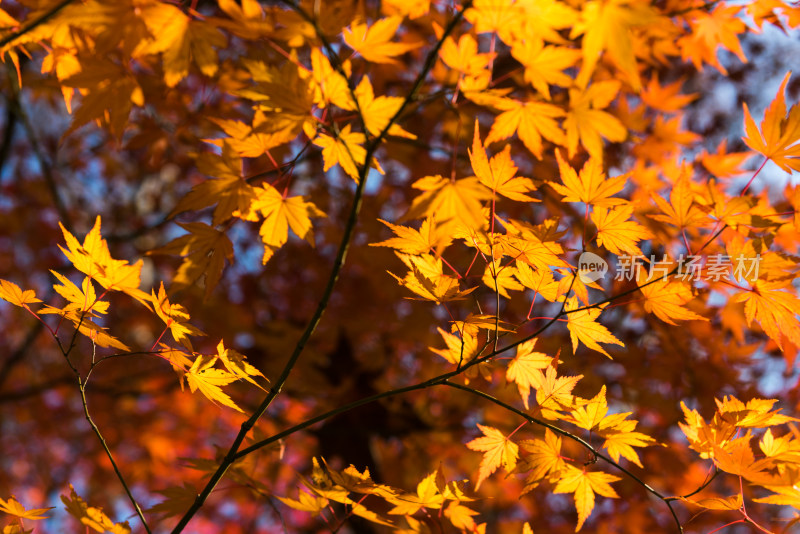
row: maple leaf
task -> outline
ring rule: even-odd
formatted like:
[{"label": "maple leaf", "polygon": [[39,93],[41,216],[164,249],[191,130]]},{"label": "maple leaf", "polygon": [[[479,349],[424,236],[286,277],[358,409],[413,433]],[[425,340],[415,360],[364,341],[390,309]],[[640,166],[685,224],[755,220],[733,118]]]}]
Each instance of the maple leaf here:
[{"label": "maple leaf", "polygon": [[[333,68],[327,57],[318,47],[313,47],[311,51],[312,76],[315,83],[314,92],[314,101],[319,107],[323,108],[330,104],[346,110],[354,110],[355,106],[347,79],[337,70]],[[351,67],[348,60],[341,65],[345,72],[349,72]]]},{"label": "maple leaf", "polygon": [[623,142],[628,134],[625,126],[615,117],[604,110],[616,96],[620,88],[620,83],[616,81],[594,82],[589,88],[584,90],[572,88],[569,91],[569,106],[564,123],[564,127],[566,131],[566,144],[570,159],[576,154],[579,141],[591,157],[602,160],[603,152],[603,137],[613,142]]},{"label": "maple leaf", "polygon": [[510,156],[510,146],[506,146],[502,152],[497,154],[489,160],[480,139],[477,119],[476,121],[472,149],[469,153],[472,168],[480,182],[494,192],[511,199],[523,202],[534,202],[538,200],[526,194],[536,189],[531,179],[516,176],[517,168]]},{"label": "maple leaf", "polygon": [[623,457],[641,467],[641,462],[637,453],[633,447],[645,447],[657,443],[652,437],[634,430],[639,421],[627,419],[631,412],[607,415],[597,424],[597,433],[604,438],[603,448],[607,449],[610,456],[616,461]]},{"label": "maple leaf", "polygon": [[[576,352],[579,342],[583,342],[588,348],[595,350],[610,358],[612,357],[599,345],[600,342],[616,344],[624,347],[624,344],[612,334],[607,328],[596,321],[603,310],[599,308],[590,308],[568,314],[568,322],[567,326],[569,330],[573,346],[573,350]],[[578,304],[577,299],[573,297],[567,303],[564,310],[568,312],[578,309]]]},{"label": "maple leaf", "polygon": [[517,384],[518,390],[526,410],[529,409],[529,397],[531,387],[537,388],[542,384],[544,377],[542,370],[547,369],[553,360],[553,358],[543,353],[532,351],[538,338],[534,338],[518,345],[516,354],[508,366],[506,374],[506,380]]},{"label": "maple leaf", "polygon": [[749,151],[743,152],[727,152],[727,139],[723,139],[718,146],[717,150],[714,154],[709,153],[705,150],[702,151],[699,157],[701,163],[706,170],[717,178],[727,178],[741,174],[745,172],[741,167],[746,160],[750,158],[753,154]]},{"label": "maple leaf", "polygon": [[599,393],[585,404],[581,405],[571,412],[573,423],[579,427],[590,431],[598,427],[601,422],[605,417],[608,411],[608,407],[606,399],[606,389],[604,384]]},{"label": "maple leaf", "polygon": [[229,384],[237,380],[237,376],[225,370],[214,368],[218,357],[204,357],[202,356],[195,359],[194,363],[185,375],[189,386],[192,393],[198,390],[207,398],[213,402],[222,404],[242,413],[244,413],[227,394],[222,391],[221,387]]},{"label": "maple leaf", "polygon": [[178,516],[183,514],[194,502],[198,493],[195,487],[185,482],[183,486],[173,486],[160,490],[155,491],[167,499],[149,508],[147,511],[156,514],[162,514],[166,517]]},{"label": "maple leaf", "polygon": [[522,491],[523,495],[536,487],[545,479],[556,482],[566,464],[561,454],[562,440],[560,436],[547,428],[545,432],[544,440],[538,439],[520,441],[519,446],[525,454],[517,470],[522,471],[529,471],[525,479],[525,485]]},{"label": "maple leaf", "polygon": [[160,285],[158,293],[152,292],[152,300],[156,313],[164,322],[169,329],[172,335],[174,340],[190,350],[193,350],[189,336],[203,336],[205,334],[193,326],[187,323],[190,317],[186,310],[182,305],[170,303],[162,282]]},{"label": "maple leaf", "polygon": [[396,63],[395,56],[401,55],[420,46],[415,43],[399,43],[390,41],[402,21],[402,17],[394,16],[377,20],[373,25],[368,27],[367,24],[354,23],[349,28],[345,28],[343,34],[345,43],[369,62],[378,63]]},{"label": "maple leaf", "polygon": [[516,466],[519,455],[519,447],[501,432],[495,428],[477,424],[484,436],[476,438],[466,444],[469,449],[485,453],[480,464],[476,490],[480,487],[481,483],[501,466],[507,472],[513,471]]},{"label": "maple leaf", "polygon": [[179,255],[184,258],[171,284],[171,290],[175,292],[188,287],[201,277],[205,275],[205,297],[208,298],[213,290],[219,282],[226,262],[232,263],[234,258],[233,244],[224,232],[220,231],[202,222],[194,223],[176,223],[189,233],[175,239],[162,247],[148,251],[148,255],[155,254],[170,254]]},{"label": "maple leaf", "polygon": [[784,91],[792,73],[787,73],[774,99],[767,109],[759,132],[746,103],[744,104],[745,120],[745,130],[748,135],[742,139],[748,146],[771,160],[787,173],[794,171],[800,172],[800,120],[800,105],[792,106],[787,115]]},{"label": "maple leaf", "polygon": [[745,428],[761,428],[793,422],[800,420],[778,413],[781,410],[770,411],[778,399],[763,399],[753,398],[745,403],[732,396],[726,396],[721,400],[715,399],[719,414],[722,419],[738,427]]},{"label": "maple leaf", "polygon": [[467,333],[466,331],[462,332],[461,337],[450,333],[438,327],[437,330],[443,338],[447,347],[446,349],[439,349],[428,347],[431,351],[441,356],[454,365],[461,365],[470,361],[476,356],[479,350],[476,336]]},{"label": "maple leaf", "polygon": [[659,214],[649,215],[654,219],[676,226],[680,229],[703,225],[707,219],[706,215],[694,202],[695,195],[691,188],[687,167],[682,167],[680,175],[669,194],[669,203],[659,195],[653,194],[652,197],[664,215]]},{"label": "maple leaf", "polygon": [[692,291],[689,285],[683,282],[671,280],[647,280],[643,279],[639,281],[640,289],[645,298],[644,305],[645,310],[654,314],[661,320],[675,326],[675,320],[708,320],[708,319],[684,307],[685,304],[693,299]]},{"label": "maple leaf", "polygon": [[246,356],[233,349],[225,348],[222,339],[217,346],[217,356],[227,371],[238,379],[242,379],[250,383],[263,390],[265,389],[257,383],[252,377],[257,377],[266,378],[259,370],[246,361]]},{"label": "maple leaf", "polygon": [[47,511],[53,509],[53,507],[38,509],[34,509],[26,510],[24,506],[18,502],[13,495],[7,500],[0,499],[0,512],[2,512],[22,519],[39,520],[49,517],[44,515]]},{"label": "maple leaf", "polygon": [[110,303],[97,300],[97,295],[89,277],[84,278],[81,289],[79,288],[67,278],[56,271],[51,270],[51,272],[61,283],[61,285],[54,285],[53,289],[69,302],[63,311],[73,311],[83,313],[88,317],[96,316],[96,314],[106,314]]},{"label": "maple leaf", "polygon": [[574,493],[574,498],[578,515],[578,521],[575,532],[579,531],[595,506],[595,493],[610,498],[620,498],[609,484],[622,479],[613,475],[601,472],[588,472],[567,464],[553,492],[557,493]]},{"label": "maple leaf", "polygon": [[405,220],[435,216],[437,220],[452,223],[458,221],[470,228],[482,228],[486,220],[483,214],[481,203],[491,197],[491,193],[486,188],[475,176],[453,181],[437,175],[424,177],[414,182],[413,187],[424,192],[415,198],[408,211],[401,220]]},{"label": "maple leaf", "polygon": [[82,498],[78,496],[70,483],[70,496],[61,495],[61,500],[65,505],[67,512],[78,520],[86,527],[87,531],[90,528],[97,532],[104,533],[109,532],[112,534],[131,534],[131,529],[127,521],[120,523],[115,523],[99,508],[89,506]]},{"label": "maple leaf", "polygon": [[327,498],[316,496],[304,491],[298,491],[298,501],[290,498],[277,496],[279,500],[288,506],[294,509],[307,512],[310,512],[316,515],[329,506],[329,502]]},{"label": "maple leaf", "polygon": [[633,50],[632,29],[654,21],[655,11],[647,4],[625,0],[604,1],[592,0],[584,4],[580,21],[573,28],[569,38],[574,38],[583,33],[582,49],[584,61],[577,79],[579,85],[585,86],[592,74],[601,53],[607,51],[614,63],[627,77],[633,89],[638,92],[642,87]]},{"label": "maple leaf", "polygon": [[469,34],[465,34],[459,37],[457,45],[453,38],[449,36],[445,39],[439,52],[442,60],[447,66],[464,74],[470,76],[480,76],[496,55],[488,53],[478,53],[478,44],[475,38]]},{"label": "maple leaf", "polygon": [[[269,184],[264,183],[260,188],[255,188],[256,198],[249,207],[248,213],[260,212],[264,219],[260,229],[260,234],[265,247],[262,263],[266,264],[273,255],[279,249],[287,242],[289,227],[299,237],[314,246],[314,239],[311,222],[311,218],[327,216],[312,203],[305,201],[302,196],[286,197]],[[233,213],[238,216],[241,214]]]},{"label": "maple leaf", "polygon": [[488,330],[492,332],[496,330],[499,332],[514,332],[514,326],[502,321],[498,321],[496,316],[485,314],[470,314],[462,321],[452,321],[451,332],[458,332],[466,335],[477,336],[479,329]]},{"label": "maple leaf", "polygon": [[563,110],[551,104],[533,101],[524,102],[508,99],[502,99],[493,106],[503,112],[495,118],[494,123],[486,139],[486,145],[511,137],[516,131],[519,138],[537,159],[542,159],[542,152],[543,148],[542,139],[546,139],[557,145],[563,145],[565,141],[564,133],[555,119],[565,115]]},{"label": "maple leaf", "polygon": [[508,299],[512,298],[507,291],[512,290],[517,291],[524,289],[524,286],[518,282],[514,276],[516,268],[510,265],[506,265],[505,267],[501,267],[498,260],[495,260],[486,266],[482,280],[485,285],[503,297]]},{"label": "maple leaf", "polygon": [[438,225],[433,217],[429,217],[422,222],[419,230],[409,227],[393,224],[378,218],[381,223],[387,226],[398,236],[378,243],[371,243],[370,246],[391,247],[403,253],[415,255],[425,254],[433,250],[438,254],[452,242],[452,236],[444,230],[443,225]]},{"label": "maple leaf", "polygon": [[641,255],[641,251],[637,245],[640,240],[649,239],[653,237],[652,233],[645,227],[634,221],[628,220],[633,212],[633,205],[627,204],[607,210],[602,207],[595,207],[591,214],[591,218],[597,228],[597,239],[598,245],[603,246],[611,252],[618,255],[625,253],[635,257]]},{"label": "maple leaf", "polygon": [[[737,494],[727,497],[714,497],[695,500],[681,497],[681,501],[712,510],[741,510],[743,502],[742,494]],[[757,502],[766,502],[764,499],[753,499]]]},{"label": "maple leaf", "polygon": [[405,493],[394,496],[387,496],[387,501],[396,506],[387,513],[394,515],[412,515],[423,508],[428,508],[437,509],[441,508],[444,502],[444,497],[440,492],[436,483],[437,472],[433,472],[424,478],[417,486],[416,494]]},{"label": "maple leaf", "polygon": [[572,391],[583,375],[558,377],[556,369],[552,366],[548,366],[544,374],[544,378],[541,383],[536,389],[536,401],[543,416],[549,419],[556,419],[561,418],[559,411],[571,411],[576,405],[576,397],[572,395]]},{"label": "maple leaf", "polygon": [[0,298],[20,307],[27,308],[27,305],[42,302],[40,299],[36,298],[34,290],[22,290],[18,285],[0,278]]},{"label": "maple leaf", "polygon": [[[378,136],[389,124],[402,105],[404,98],[385,96],[375,97],[372,85],[369,78],[365,76],[355,89],[354,93],[358,102],[358,107],[362,116],[368,132],[374,136]],[[416,136],[404,130],[398,124],[393,123],[388,130],[387,134],[410,139],[416,139]]]},{"label": "maple leaf", "polygon": [[559,294],[559,283],[555,281],[552,273],[549,269],[539,268],[533,269],[528,264],[518,260],[516,263],[516,270],[514,274],[522,285],[551,302],[555,302],[558,298]]},{"label": "maple leaf", "polygon": [[185,211],[197,211],[216,204],[213,214],[212,225],[218,225],[226,221],[236,212],[246,212],[249,206],[255,198],[255,189],[247,183],[241,175],[242,163],[241,158],[233,148],[230,142],[225,141],[221,147],[221,154],[218,155],[210,152],[203,152],[196,159],[197,168],[199,172],[216,178],[204,181],[194,186],[178,203],[168,216],[170,218]]},{"label": "maple leaf", "polygon": [[83,64],[80,71],[61,81],[64,86],[83,90],[80,107],[73,113],[70,127],[62,134],[62,139],[89,122],[98,121],[107,123],[110,131],[116,138],[121,138],[127,125],[130,113],[134,104],[140,106],[144,106],[144,94],[135,77],[123,66],[106,59],[96,58],[89,64]]},{"label": "maple leaf", "polygon": [[438,268],[434,273],[426,272],[425,260],[415,256],[408,256],[407,260],[411,263],[410,270],[403,279],[390,272],[389,273],[401,285],[414,292],[425,300],[430,300],[438,304],[455,300],[462,300],[470,293],[475,290],[477,286],[463,291],[459,290],[459,279],[441,273],[441,259],[434,260]]},{"label": "maple leaf", "polygon": [[767,335],[783,350],[782,336],[786,336],[793,345],[800,347],[800,326],[796,319],[797,311],[800,307],[800,301],[793,291],[783,291],[791,288],[791,282],[783,281],[772,281],[756,280],[751,291],[743,291],[734,295],[732,301],[745,303],[745,317],[749,323],[756,319]]},{"label": "maple leaf", "polygon": [[667,112],[675,112],[680,111],[692,102],[698,98],[699,94],[695,93],[689,94],[681,94],[680,90],[685,81],[683,78],[665,86],[660,85],[657,72],[656,72],[640,95],[643,102],[652,108]]},{"label": "maple leaf", "polygon": [[[320,134],[312,141],[315,145],[321,147],[324,163],[324,172],[328,170],[337,164],[341,165],[343,171],[358,183],[359,177],[359,169],[365,165],[366,149],[362,146],[367,139],[363,133],[350,131],[352,127],[348,124],[341,129],[337,136],[333,137],[325,134]],[[384,173],[376,159],[372,158],[370,164],[382,174]]]},{"label": "maple leaf", "polygon": [[113,259],[110,254],[107,243],[101,236],[101,217],[97,216],[94,226],[86,236],[82,245],[60,222],[59,224],[69,250],[59,245],[61,250],[74,267],[96,281],[107,290],[120,291],[134,298],[144,305],[149,307],[149,296],[139,289],[142,265],[141,259],[135,265],[129,265],[127,261]]},{"label": "maple leaf", "polygon": [[240,5],[234,0],[219,0],[219,6],[232,20],[217,18],[213,18],[214,23],[246,39],[260,39],[272,28],[272,24],[267,20],[265,20],[265,14],[263,9],[257,0],[242,0]]},{"label": "maple leaf", "polygon": [[563,71],[574,66],[577,61],[581,56],[581,52],[577,50],[559,46],[546,46],[543,40],[535,37],[514,44],[511,51],[513,56],[525,67],[524,80],[529,83],[547,100],[551,100],[550,84],[562,87],[568,87],[572,85],[573,79]]},{"label": "maple leaf", "polygon": [[451,501],[444,510],[444,516],[448,518],[454,527],[461,530],[461,531],[474,532],[476,528],[476,524],[473,518],[475,516],[479,513],[461,504],[457,501]]},{"label": "maple leaf", "polygon": [[563,185],[551,182],[549,185],[564,196],[563,202],[581,202],[598,207],[610,207],[621,204],[625,204],[626,200],[610,197],[623,189],[628,178],[628,174],[622,175],[612,178],[606,178],[602,168],[601,160],[592,157],[585,163],[579,174],[563,159],[559,151],[556,151],[560,174]]},{"label": "maple leaf", "polygon": [[711,12],[699,9],[693,9],[687,18],[692,32],[680,38],[677,42],[684,60],[690,59],[698,71],[702,70],[703,62],[710,64],[719,70],[723,75],[727,75],[727,71],[717,58],[717,49],[721,46],[733,53],[745,64],[747,60],[737,36],[745,30],[745,24],[739,16],[742,6],[724,4],[718,4]]}]

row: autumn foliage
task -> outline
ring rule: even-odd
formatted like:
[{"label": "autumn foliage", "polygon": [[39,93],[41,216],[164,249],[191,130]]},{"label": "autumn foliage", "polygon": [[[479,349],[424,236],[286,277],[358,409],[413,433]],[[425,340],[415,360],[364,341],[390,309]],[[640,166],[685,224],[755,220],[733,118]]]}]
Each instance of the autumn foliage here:
[{"label": "autumn foliage", "polygon": [[[797,40],[800,8],[780,0],[446,0],[321,1],[193,0],[5,0],[0,6],[4,131],[0,146],[0,316],[4,333],[0,358],[0,512],[2,532],[275,532],[522,533],[791,532],[800,527],[800,395],[795,365],[800,339],[800,187],[790,181],[800,169],[800,110],[797,78],[782,70],[780,87],[748,93],[742,81],[764,50],[752,44],[762,31]],[[740,104],[708,127],[694,120],[724,84],[740,92]]]}]

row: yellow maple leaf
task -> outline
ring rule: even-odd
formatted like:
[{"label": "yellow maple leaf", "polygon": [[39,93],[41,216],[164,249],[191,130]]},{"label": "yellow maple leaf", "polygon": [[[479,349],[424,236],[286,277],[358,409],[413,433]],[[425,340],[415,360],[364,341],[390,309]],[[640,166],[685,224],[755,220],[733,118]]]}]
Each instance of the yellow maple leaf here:
[{"label": "yellow maple leaf", "polygon": [[[319,107],[323,108],[330,103],[344,110],[354,110],[355,106],[347,80],[340,72],[332,67],[328,58],[318,47],[313,47],[311,51],[312,76],[315,83],[314,92],[314,101]],[[350,63],[345,61],[342,67],[345,72],[350,72]]]},{"label": "yellow maple leaf", "polygon": [[[313,246],[314,241],[311,218],[327,216],[312,203],[305,200],[302,196],[286,197],[269,184],[264,183],[260,188],[255,188],[256,198],[249,207],[248,213],[259,212],[264,218],[260,230],[260,234],[265,247],[264,255],[262,259],[263,264],[267,263],[277,250],[281,248],[288,240],[289,227],[299,237]],[[233,215],[240,216],[236,211]]]},{"label": "yellow maple leaf", "polygon": [[491,198],[491,192],[475,177],[470,177],[454,181],[438,175],[423,177],[411,186],[424,192],[415,198],[407,213],[401,220],[405,220],[433,216],[444,224],[459,222],[470,228],[481,229],[486,223],[486,218],[483,213],[482,202]]},{"label": "yellow maple leaf", "polygon": [[298,491],[298,501],[290,498],[277,496],[279,500],[291,508],[302,511],[309,512],[313,514],[318,514],[320,513],[329,506],[329,499],[310,494],[305,491]]},{"label": "yellow maple leaf", "polygon": [[620,81],[609,80],[594,83],[586,89],[570,88],[569,93],[569,106],[564,123],[564,127],[566,131],[566,145],[570,159],[576,154],[579,142],[593,158],[602,160],[603,152],[603,138],[613,142],[623,142],[627,136],[627,131],[624,125],[614,116],[604,110],[616,96],[620,88]]},{"label": "yellow maple leaf", "polygon": [[691,288],[687,283],[673,280],[647,280],[642,276],[639,282],[640,290],[645,297],[644,306],[646,311],[654,314],[660,319],[670,324],[676,325],[675,320],[709,320],[684,307],[686,303],[693,299]]},{"label": "yellow maple leaf", "polygon": [[513,57],[519,61],[525,68],[524,77],[525,81],[531,84],[547,101],[551,100],[551,95],[549,85],[556,85],[562,87],[568,87],[572,85],[573,79],[563,71],[572,67],[581,56],[581,51],[565,47],[545,45],[543,40],[534,36],[526,40],[515,43],[511,50]]},{"label": "yellow maple leaf", "polygon": [[555,493],[573,493],[578,515],[578,521],[575,532],[579,531],[595,506],[595,493],[610,498],[620,498],[609,484],[622,479],[618,477],[602,472],[588,472],[584,469],[580,469],[568,464],[564,470],[562,475],[553,491]]},{"label": "yellow maple leaf", "polygon": [[464,532],[474,532],[476,528],[476,524],[473,518],[475,516],[479,513],[461,504],[457,501],[451,501],[444,510],[444,516],[448,518],[454,527]]},{"label": "yellow maple leaf", "polygon": [[582,48],[584,60],[578,79],[578,84],[585,87],[592,75],[596,64],[602,52],[606,50],[614,63],[627,77],[633,89],[638,92],[642,87],[633,48],[632,29],[652,21],[656,14],[648,4],[626,0],[613,0],[609,1],[591,0],[583,5],[580,22],[573,27],[570,38],[583,34]]},{"label": "yellow maple leaf", "polygon": [[388,273],[397,280],[399,284],[414,292],[425,300],[430,300],[438,304],[455,300],[462,300],[470,293],[475,290],[477,286],[463,291],[459,290],[459,279],[441,273],[441,259],[435,259],[436,271],[432,273],[426,271],[425,259],[415,256],[406,257],[410,263],[410,270],[403,279],[390,272]]},{"label": "yellow maple leaf", "polygon": [[[604,326],[596,321],[596,320],[603,310],[599,308],[590,308],[567,314],[568,320],[567,326],[569,330],[573,346],[573,350],[576,352],[579,342],[583,342],[588,348],[599,352],[610,358],[612,357],[599,345],[600,342],[605,343],[609,343],[624,346],[623,342],[618,339]],[[577,299],[573,297],[567,303],[565,307],[565,311],[569,312],[578,308],[578,304]]]},{"label": "yellow maple leaf", "polygon": [[549,269],[541,268],[534,269],[524,262],[517,260],[515,276],[522,285],[551,302],[555,302],[559,295],[559,283],[555,281],[552,273]]},{"label": "yellow maple leaf", "polygon": [[45,519],[49,516],[44,515],[47,511],[53,509],[53,507],[26,510],[24,506],[16,500],[16,499],[13,495],[7,500],[0,499],[0,512],[1,512],[23,519],[38,520]]},{"label": "yellow maple leaf", "polygon": [[670,194],[668,202],[659,195],[652,194],[653,199],[664,214],[649,215],[654,219],[674,225],[681,229],[701,225],[706,222],[707,216],[694,202],[695,194],[692,190],[689,179],[688,167],[683,166],[677,181],[674,185]]},{"label": "yellow maple leaf", "polygon": [[193,350],[189,336],[202,336],[206,334],[188,323],[190,317],[186,310],[182,305],[170,303],[165,290],[163,282],[161,282],[158,293],[152,292],[152,300],[156,313],[164,322],[169,329],[175,341],[179,343],[188,349]]},{"label": "yellow maple leaf", "polygon": [[217,347],[217,356],[227,371],[238,379],[242,379],[250,383],[263,390],[264,388],[255,381],[253,377],[267,378],[256,368],[246,361],[246,357],[234,349],[226,348],[221,340]]},{"label": "yellow maple leaf", "polygon": [[[365,75],[354,91],[360,111],[368,132],[373,136],[377,136],[384,130],[400,108],[403,102],[403,97],[383,96],[375,97],[373,88],[369,78]],[[388,129],[387,134],[410,139],[416,139],[416,136],[404,130],[398,124],[394,123]]]},{"label": "yellow maple leaf", "polygon": [[560,436],[549,429],[545,429],[544,439],[523,440],[519,442],[520,449],[526,453],[520,463],[517,471],[530,471],[526,477],[522,495],[538,486],[540,482],[546,479],[556,482],[561,472],[567,466],[561,454],[562,440]]},{"label": "yellow maple leaf", "polygon": [[787,115],[784,91],[792,73],[787,73],[774,99],[767,109],[759,131],[746,103],[744,104],[746,137],[742,138],[749,147],[775,162],[785,172],[790,173],[794,170],[800,172],[800,116],[800,105],[792,106]]},{"label": "yellow maple leaf", "polygon": [[149,307],[150,296],[139,289],[142,265],[142,259],[132,265],[123,260],[116,260],[111,257],[107,243],[101,236],[101,217],[97,216],[94,226],[86,236],[82,244],[59,222],[68,249],[58,245],[66,257],[77,269],[96,281],[107,290],[120,291],[134,298],[144,305]]},{"label": "yellow maple leaf", "polygon": [[555,190],[563,195],[566,202],[581,202],[598,207],[610,207],[626,203],[625,199],[613,198],[611,196],[622,190],[628,178],[628,174],[606,179],[601,160],[593,157],[588,160],[580,171],[580,175],[562,158],[560,151],[556,151],[560,174],[563,185],[555,183],[549,183]]},{"label": "yellow maple leaf", "polygon": [[486,53],[478,53],[478,44],[475,38],[468,33],[460,36],[457,45],[453,37],[448,36],[443,43],[439,53],[442,60],[447,66],[467,76],[480,76],[494,58],[494,54]]},{"label": "yellow maple leaf", "polygon": [[597,428],[605,417],[608,411],[608,407],[606,399],[606,389],[604,384],[600,391],[594,398],[590,399],[584,404],[573,410],[571,415],[573,420],[572,422],[579,427],[590,431]]},{"label": "yellow maple leaf", "polygon": [[66,311],[75,311],[80,313],[84,313],[88,317],[97,316],[96,314],[106,314],[110,303],[97,300],[97,295],[89,277],[84,278],[80,289],[66,277],[55,271],[51,270],[51,273],[62,283],[59,285],[53,285],[53,289],[70,303],[63,309]]},{"label": "yellow maple leaf", "polygon": [[0,298],[20,307],[27,308],[27,304],[32,304],[42,302],[40,299],[36,298],[34,290],[22,290],[18,285],[0,278]]},{"label": "yellow maple leaf", "polygon": [[548,368],[554,359],[544,353],[532,351],[538,338],[534,338],[521,344],[517,348],[517,353],[508,366],[506,374],[506,381],[516,383],[516,384],[526,410],[529,409],[529,397],[531,387],[538,389],[544,381],[544,375],[541,370]]},{"label": "yellow maple leaf", "polygon": [[507,472],[513,471],[516,466],[519,455],[519,449],[518,445],[506,437],[502,432],[495,428],[477,424],[484,436],[476,438],[466,444],[469,449],[484,453],[480,466],[476,486],[476,490],[480,487],[481,483],[501,466]]},{"label": "yellow maple leaf", "polygon": [[[325,172],[337,164],[341,165],[343,171],[358,183],[360,168],[364,167],[366,156],[366,150],[362,145],[367,141],[364,133],[351,131],[351,124],[343,127],[336,136],[329,136],[325,134],[320,134],[312,141],[315,145],[321,147]],[[382,170],[374,157],[370,163],[383,175]]]},{"label": "yellow maple leaf", "polygon": [[533,192],[536,188],[530,178],[516,176],[518,168],[510,157],[510,146],[506,146],[504,150],[494,156],[489,160],[480,139],[477,119],[476,121],[472,148],[469,154],[472,168],[480,182],[494,192],[514,200],[525,202],[539,201],[526,193]]},{"label": "yellow maple leaf", "polygon": [[85,526],[87,531],[90,528],[97,532],[103,533],[120,534],[131,534],[131,529],[127,521],[120,523],[115,523],[103,512],[101,508],[91,507],[75,492],[74,488],[70,484],[70,496],[61,495],[61,499],[64,504],[67,511]]},{"label": "yellow maple leaf", "polygon": [[539,409],[544,417],[551,419],[563,418],[559,413],[561,411],[570,411],[576,407],[576,397],[572,395],[572,391],[583,375],[571,376],[557,376],[557,372],[554,367],[550,366],[546,369],[542,383],[536,387],[536,399]]},{"label": "yellow maple leaf", "polygon": [[653,238],[652,234],[647,228],[632,220],[628,220],[633,212],[633,205],[626,204],[607,210],[602,207],[595,207],[591,214],[591,218],[597,228],[597,237],[598,245],[602,246],[611,252],[618,255],[625,253],[632,256],[638,256],[642,254],[637,244],[640,240]]},{"label": "yellow maple leaf", "polygon": [[565,141],[564,133],[556,119],[565,115],[563,110],[551,104],[533,101],[525,102],[505,98],[492,105],[503,112],[495,118],[494,123],[486,139],[486,145],[511,137],[516,131],[519,138],[537,159],[542,160],[543,138],[548,140],[557,145],[563,145]]},{"label": "yellow maple leaf", "polygon": [[239,412],[244,413],[228,395],[222,391],[221,387],[229,384],[237,380],[237,376],[225,370],[214,368],[218,357],[207,357],[201,356],[196,358],[192,366],[186,373],[186,378],[192,393],[198,390],[207,398],[213,402],[216,402],[234,409]]},{"label": "yellow maple leaf", "polygon": [[395,515],[413,515],[422,508],[428,508],[437,509],[441,508],[444,502],[444,497],[441,493],[436,482],[437,472],[433,472],[424,478],[417,486],[416,494],[404,493],[394,496],[387,496],[386,500],[390,503],[396,506],[387,513]]},{"label": "yellow maple leaf", "polygon": [[519,291],[524,289],[524,286],[518,282],[514,276],[516,269],[513,265],[500,266],[499,260],[494,260],[486,266],[482,280],[484,284],[493,291],[497,291],[499,295],[510,300],[509,290]]},{"label": "yellow maple leaf", "polygon": [[418,230],[407,226],[395,225],[381,219],[377,219],[391,229],[398,236],[378,243],[371,243],[370,246],[390,247],[406,254],[418,255],[434,251],[438,253],[449,245],[453,237],[447,232],[443,231],[443,226],[436,223],[432,216],[424,220]]},{"label": "yellow maple leaf", "polygon": [[406,43],[390,42],[402,21],[402,17],[392,16],[375,21],[373,25],[369,26],[365,23],[354,23],[349,27],[344,29],[343,35],[345,43],[369,62],[378,63],[397,63],[394,58],[418,47],[417,43]]}]

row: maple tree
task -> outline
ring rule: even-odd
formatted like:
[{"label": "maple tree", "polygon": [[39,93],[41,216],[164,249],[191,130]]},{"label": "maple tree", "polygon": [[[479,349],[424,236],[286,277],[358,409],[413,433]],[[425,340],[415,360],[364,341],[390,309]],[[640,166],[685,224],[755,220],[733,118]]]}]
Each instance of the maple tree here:
[{"label": "maple tree", "polygon": [[796,38],[800,7],[780,0],[465,0],[461,1],[7,0],[0,5],[5,123],[0,149],[0,293],[5,349],[0,364],[0,513],[4,534],[32,532],[549,532],[791,532],[800,522],[800,391],[795,363],[800,342],[800,186],[757,181],[769,169],[783,177],[800,171],[800,104],[790,104],[798,82],[788,72],[765,110],[746,97],[734,132],[686,127],[712,87],[707,76],[733,81],[752,57],[745,43],[770,26]]}]

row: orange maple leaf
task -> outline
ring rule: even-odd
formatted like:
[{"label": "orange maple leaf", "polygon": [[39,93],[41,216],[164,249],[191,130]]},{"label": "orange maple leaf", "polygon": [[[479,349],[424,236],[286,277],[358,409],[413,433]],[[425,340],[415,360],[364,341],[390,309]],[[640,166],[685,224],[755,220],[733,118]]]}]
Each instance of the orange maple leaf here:
[{"label": "orange maple leaf", "polygon": [[784,91],[792,73],[787,73],[774,99],[767,109],[759,132],[746,103],[744,104],[745,120],[745,130],[748,135],[742,139],[747,145],[773,161],[785,172],[800,171],[800,115],[800,105],[792,106],[787,115]]}]

